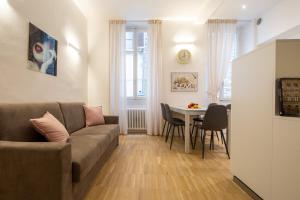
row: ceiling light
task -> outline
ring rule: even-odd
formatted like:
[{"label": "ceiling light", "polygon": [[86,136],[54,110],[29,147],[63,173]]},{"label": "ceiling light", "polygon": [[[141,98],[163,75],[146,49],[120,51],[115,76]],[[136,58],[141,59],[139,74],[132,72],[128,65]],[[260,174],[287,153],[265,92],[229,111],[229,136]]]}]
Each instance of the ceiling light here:
[{"label": "ceiling light", "polygon": [[242,7],[243,10],[247,9],[247,5],[245,4],[243,4]]}]

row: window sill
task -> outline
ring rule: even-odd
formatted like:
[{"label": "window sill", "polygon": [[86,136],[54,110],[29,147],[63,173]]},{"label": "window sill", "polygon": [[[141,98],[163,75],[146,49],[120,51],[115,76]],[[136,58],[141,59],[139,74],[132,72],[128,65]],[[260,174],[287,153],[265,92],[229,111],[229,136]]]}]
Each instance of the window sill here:
[{"label": "window sill", "polygon": [[127,100],[146,100],[146,98],[144,97],[127,97]]},{"label": "window sill", "polygon": [[231,102],[231,98],[229,99],[222,98],[221,100],[220,98],[220,102]]}]

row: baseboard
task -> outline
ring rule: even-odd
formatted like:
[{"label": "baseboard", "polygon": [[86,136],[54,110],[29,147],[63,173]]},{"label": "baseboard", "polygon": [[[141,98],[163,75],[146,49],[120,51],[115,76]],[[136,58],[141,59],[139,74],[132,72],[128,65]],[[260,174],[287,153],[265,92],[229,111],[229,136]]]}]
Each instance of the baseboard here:
[{"label": "baseboard", "polygon": [[263,200],[263,198],[262,198],[257,194],[242,181],[237,177],[235,176],[233,176],[233,182],[237,184],[240,188],[248,194],[252,199],[257,200]]},{"label": "baseboard", "polygon": [[145,130],[128,130],[128,134],[138,134],[136,135],[141,134],[145,134],[148,132]]}]

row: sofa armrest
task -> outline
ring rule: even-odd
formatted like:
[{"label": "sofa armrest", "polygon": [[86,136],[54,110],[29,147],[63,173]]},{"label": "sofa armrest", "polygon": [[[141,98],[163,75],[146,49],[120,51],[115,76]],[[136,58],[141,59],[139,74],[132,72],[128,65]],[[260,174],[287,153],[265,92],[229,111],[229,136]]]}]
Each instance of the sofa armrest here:
[{"label": "sofa armrest", "polygon": [[48,200],[70,200],[72,197],[72,180],[71,173],[72,175],[71,160],[71,145],[69,144],[46,142],[12,142],[0,141],[0,199],[15,199],[17,200],[22,199],[41,200],[39,199]]},{"label": "sofa armrest", "polygon": [[117,116],[110,115],[106,115],[104,116],[105,122],[105,124],[118,124],[119,122],[119,117]]}]

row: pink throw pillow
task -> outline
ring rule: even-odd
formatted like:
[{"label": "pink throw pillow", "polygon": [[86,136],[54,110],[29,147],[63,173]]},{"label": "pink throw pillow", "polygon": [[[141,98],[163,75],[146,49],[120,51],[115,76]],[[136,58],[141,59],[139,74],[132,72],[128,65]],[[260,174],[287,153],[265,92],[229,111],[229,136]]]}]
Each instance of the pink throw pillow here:
[{"label": "pink throw pillow", "polygon": [[97,107],[92,107],[84,106],[84,108],[86,119],[86,125],[87,127],[90,126],[100,125],[105,124],[104,116],[103,115],[102,108],[101,106]]},{"label": "pink throw pillow", "polygon": [[58,120],[51,114],[48,112],[46,112],[43,117],[35,119],[30,119],[31,122],[36,130],[41,134],[46,137],[49,142],[64,142],[64,143],[68,140],[69,136],[69,134],[63,124]]}]

